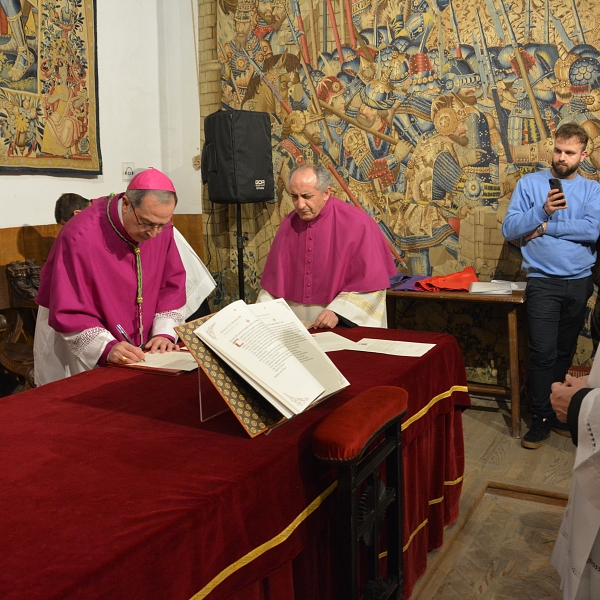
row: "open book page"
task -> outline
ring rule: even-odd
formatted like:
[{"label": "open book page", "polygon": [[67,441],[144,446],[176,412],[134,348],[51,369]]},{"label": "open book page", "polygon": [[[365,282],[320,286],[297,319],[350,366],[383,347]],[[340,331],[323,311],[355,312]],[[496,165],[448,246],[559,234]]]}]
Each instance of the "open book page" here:
[{"label": "open book page", "polygon": [[175,351],[162,353],[158,352],[154,354],[146,352],[144,361],[123,365],[125,367],[138,367],[162,369],[170,369],[182,371],[191,371],[197,368],[198,364],[192,355],[187,351]]},{"label": "open book page", "polygon": [[243,374],[249,382],[260,381],[262,387],[274,396],[292,412],[297,415],[323,393],[325,389],[309,372],[280,339],[269,333],[269,329],[262,320],[257,318],[247,305],[240,300],[225,307],[194,331],[200,338]]},{"label": "open book page", "polygon": [[325,389],[319,399],[327,397],[348,386],[349,383],[309,332],[283,299],[278,299],[268,302],[253,304],[248,307],[253,313],[260,320],[268,327],[270,334],[279,339],[308,370]]},{"label": "open book page", "polygon": [[213,353],[227,363],[228,366],[232,369],[278,410],[284,417],[288,419],[294,416],[295,412],[291,410],[266,388],[262,385],[261,381],[252,375],[238,368],[236,364],[223,355],[216,349],[212,348]]},{"label": "open book page", "polygon": [[385,354],[399,356],[419,357],[423,355],[436,345],[434,344],[384,340],[367,338],[364,338],[358,342],[355,350],[359,351]]}]

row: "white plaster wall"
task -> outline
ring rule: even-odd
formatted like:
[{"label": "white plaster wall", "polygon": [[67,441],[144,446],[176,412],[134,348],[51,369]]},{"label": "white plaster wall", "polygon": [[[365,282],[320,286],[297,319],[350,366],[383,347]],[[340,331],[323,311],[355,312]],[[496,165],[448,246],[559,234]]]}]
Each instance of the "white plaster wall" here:
[{"label": "white plaster wall", "polygon": [[176,212],[184,214],[195,214],[201,212],[201,173],[193,168],[193,157],[200,154],[200,114],[195,40],[197,40],[197,8],[192,14],[192,2],[188,0],[158,0],[158,37],[159,59],[160,121],[161,134],[163,142],[161,148],[162,168],[173,180],[178,193],[179,203]]},{"label": "white plaster wall", "polygon": [[0,228],[54,223],[54,203],[61,193],[72,192],[91,198],[125,190],[126,184],[122,179],[122,162],[134,162],[137,168],[152,166],[162,169],[173,178],[180,200],[177,213],[201,213],[200,192],[200,174],[192,168],[192,157],[200,151],[199,115],[191,3],[187,0],[97,0],[97,28],[100,141],[104,173],[100,176],[68,177],[33,175],[0,175]]}]

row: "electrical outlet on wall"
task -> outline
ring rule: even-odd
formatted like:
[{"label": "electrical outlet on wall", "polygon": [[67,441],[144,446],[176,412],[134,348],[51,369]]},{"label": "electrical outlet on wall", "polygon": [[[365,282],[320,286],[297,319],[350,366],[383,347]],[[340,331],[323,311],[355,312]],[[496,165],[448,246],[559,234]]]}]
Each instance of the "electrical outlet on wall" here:
[{"label": "electrical outlet on wall", "polygon": [[123,181],[128,182],[133,178],[135,169],[135,163],[131,162],[122,162],[122,175]]}]

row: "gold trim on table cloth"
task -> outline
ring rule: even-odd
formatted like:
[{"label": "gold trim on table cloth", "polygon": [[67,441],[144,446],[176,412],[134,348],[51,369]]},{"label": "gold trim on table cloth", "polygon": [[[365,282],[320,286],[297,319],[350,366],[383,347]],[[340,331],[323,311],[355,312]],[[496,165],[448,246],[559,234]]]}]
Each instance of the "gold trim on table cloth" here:
[{"label": "gold trim on table cloth", "polygon": [[[196,594],[190,600],[201,600],[206,597],[221,583],[236,571],[248,564],[269,550],[286,541],[302,522],[320,507],[324,501],[336,488],[338,484],[337,479],[321,494],[287,527],[280,533],[227,567]],[[422,409],[402,424],[402,431],[422,417],[438,402],[448,397],[455,392],[468,392],[467,386],[456,385],[436,396]],[[416,534],[429,522],[427,518],[412,533],[407,543],[403,548],[403,553],[407,550]],[[462,481],[462,476],[453,482],[444,482],[444,485],[454,485]],[[441,502],[443,498],[430,501],[429,504]]]},{"label": "gold trim on table cloth", "polygon": [[413,416],[406,420],[402,424],[402,431],[406,430],[409,426],[420,418],[424,416],[436,403],[448,397],[455,392],[468,392],[467,386],[458,385],[454,385],[448,390],[439,394],[432,399],[429,403]]},{"label": "gold trim on table cloth", "polygon": [[275,537],[256,548],[226,568],[214,578],[201,590],[190,599],[193,600],[201,600],[207,596],[222,582],[236,571],[248,564],[269,550],[286,541],[303,521],[320,507],[327,497],[337,488],[338,482],[336,480],[303,511],[298,516],[294,521]]}]

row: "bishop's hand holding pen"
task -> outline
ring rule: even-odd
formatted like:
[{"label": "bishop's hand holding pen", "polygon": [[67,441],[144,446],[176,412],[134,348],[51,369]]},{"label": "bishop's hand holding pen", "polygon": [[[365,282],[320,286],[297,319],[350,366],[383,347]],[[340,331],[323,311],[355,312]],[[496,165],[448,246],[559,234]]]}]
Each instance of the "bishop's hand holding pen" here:
[{"label": "bishop's hand holding pen", "polygon": [[115,327],[124,340],[117,343],[110,351],[107,357],[107,361],[116,364],[130,364],[145,360],[145,351],[153,354],[157,352],[161,353],[175,351],[179,351],[179,346],[168,338],[163,336],[156,336],[152,338],[141,348],[133,344],[129,336],[121,325],[117,324]]},{"label": "bishop's hand holding pen", "polygon": [[107,358],[107,362],[115,364],[130,364],[145,360],[145,352],[140,348],[133,345],[126,341],[121,341],[114,345],[109,352]]},{"label": "bishop's hand holding pen", "polygon": [[129,364],[139,362],[145,360],[145,354],[142,349],[132,344],[131,340],[123,327],[117,323],[116,328],[125,341],[120,341],[111,348],[107,357],[107,362],[115,364]]}]

